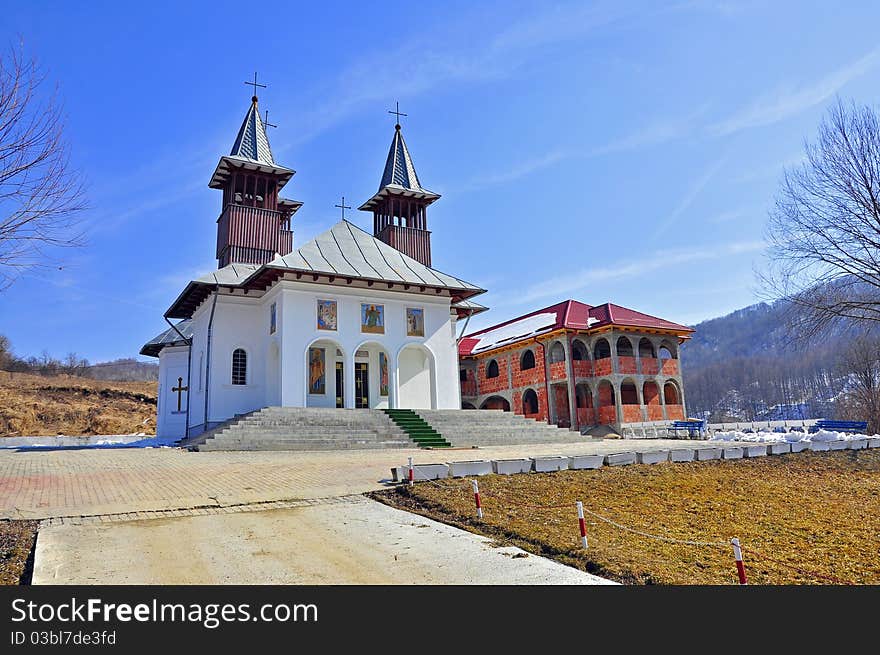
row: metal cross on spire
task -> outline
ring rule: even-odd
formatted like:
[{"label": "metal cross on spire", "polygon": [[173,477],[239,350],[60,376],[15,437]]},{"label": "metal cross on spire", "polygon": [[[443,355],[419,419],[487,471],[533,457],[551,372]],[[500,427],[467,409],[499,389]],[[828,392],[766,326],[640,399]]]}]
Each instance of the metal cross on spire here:
[{"label": "metal cross on spire", "polygon": [[271,127],[276,128],[279,127],[275,124],[273,124],[269,123],[268,118],[269,113],[268,108],[265,112],[265,116],[264,125],[266,127]]},{"label": "metal cross on spire", "polygon": [[247,81],[243,82],[247,85],[250,85],[254,87],[254,92],[253,99],[255,100],[257,97],[257,87],[263,88],[267,88],[267,85],[263,84],[259,84],[257,81],[257,71],[254,74],[254,81],[252,82]]},{"label": "metal cross on spire", "polygon": [[395,111],[388,110],[388,113],[396,115],[397,120],[396,121],[396,127],[400,128],[400,117],[408,115],[405,113],[399,112],[399,102],[396,101],[395,106]]},{"label": "metal cross on spire", "polygon": [[347,209],[351,209],[351,206],[347,206],[345,203],[345,199],[343,195],[342,197],[341,204],[337,204],[333,206],[341,209],[342,220],[345,220],[345,210]]}]

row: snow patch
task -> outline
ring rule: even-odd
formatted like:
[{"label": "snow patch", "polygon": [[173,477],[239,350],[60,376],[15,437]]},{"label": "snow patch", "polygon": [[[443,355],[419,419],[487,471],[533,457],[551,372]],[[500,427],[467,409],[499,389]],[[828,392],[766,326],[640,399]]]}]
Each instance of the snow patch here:
[{"label": "snow patch", "polygon": [[768,443],[817,442],[840,441],[850,441],[856,439],[866,439],[870,435],[862,434],[853,434],[833,431],[821,430],[814,433],[806,433],[794,431],[781,433],[777,432],[764,432],[748,433],[737,431],[716,432],[710,437],[710,441],[734,441]]},{"label": "snow patch", "polygon": [[509,342],[534,336],[555,325],[557,320],[556,312],[546,312],[528,317],[494,329],[482,334],[474,335],[470,338],[479,339],[472,351],[474,353],[494,348]]}]

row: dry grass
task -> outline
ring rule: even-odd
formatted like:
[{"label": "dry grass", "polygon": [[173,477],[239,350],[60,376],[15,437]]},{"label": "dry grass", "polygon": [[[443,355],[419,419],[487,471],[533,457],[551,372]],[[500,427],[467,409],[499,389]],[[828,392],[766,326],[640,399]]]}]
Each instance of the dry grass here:
[{"label": "dry grass", "polygon": [[[635,584],[736,584],[736,575],[731,546],[710,547],[675,544],[639,536],[587,515],[588,551],[580,548],[575,502],[580,499],[587,509],[636,530],[678,539],[714,542],[740,537],[750,584],[829,584],[835,581],[880,585],[880,450],[804,453],[747,460],[605,467],[598,470],[507,476],[487,476],[479,479],[485,520],[476,522],[470,480],[446,480],[379,494],[383,500],[495,538],[621,582]],[[564,505],[558,510],[535,506]]]},{"label": "dry grass", "polygon": [[156,382],[118,382],[95,380],[64,375],[48,377],[19,373],[0,372],[0,437],[15,436],[88,435],[145,433],[154,435],[157,386]]},{"label": "dry grass", "polygon": [[0,521],[0,585],[16,585],[29,583],[29,558],[35,543],[39,521]]}]

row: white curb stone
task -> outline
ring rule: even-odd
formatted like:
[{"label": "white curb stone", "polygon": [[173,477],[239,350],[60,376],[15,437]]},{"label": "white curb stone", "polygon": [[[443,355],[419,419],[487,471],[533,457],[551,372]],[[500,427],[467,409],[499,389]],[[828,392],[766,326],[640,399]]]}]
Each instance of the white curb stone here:
[{"label": "white curb stone", "polygon": [[508,475],[512,474],[527,473],[531,470],[532,462],[529,458],[519,458],[517,459],[508,459],[492,460],[493,471],[497,474]]},{"label": "white curb stone", "polygon": [[690,462],[694,460],[694,448],[677,448],[669,451],[669,459],[673,462]]},{"label": "white curb stone", "polygon": [[492,462],[489,460],[475,460],[471,461],[448,462],[449,470],[449,474],[453,477],[462,477],[475,475],[477,476],[491,474],[493,471]]},{"label": "white curb stone", "polygon": [[777,455],[781,454],[790,453],[792,449],[790,444],[786,442],[770,443],[767,448],[767,453],[771,455]]},{"label": "white curb stone", "polygon": [[751,445],[743,447],[743,456],[747,458],[753,458],[767,455],[767,444],[760,444],[758,445]]},{"label": "white curb stone", "polygon": [[814,441],[810,443],[810,451],[826,451],[830,450],[828,442],[818,442]]},{"label": "white curb stone", "polygon": [[698,448],[694,450],[694,460],[701,461],[716,460],[721,458],[722,448]]},{"label": "white curb stone", "polygon": [[605,455],[604,464],[613,466],[634,464],[636,461],[636,452],[625,452],[619,453]]},{"label": "white curb stone", "polygon": [[604,455],[579,455],[570,457],[569,465],[571,469],[579,470],[588,469],[598,469],[604,464]]},{"label": "white curb stone", "polygon": [[867,439],[868,444],[867,447],[870,448],[880,448],[880,437],[871,437]]},{"label": "white curb stone", "polygon": [[868,447],[868,440],[865,438],[858,438],[848,441],[848,447],[853,450],[864,449]]},{"label": "white curb stone", "polygon": [[843,450],[847,449],[848,440],[836,440],[828,442],[829,449],[834,451],[839,450]]},{"label": "white curb stone", "polygon": [[[414,481],[427,480],[431,480],[447,478],[449,474],[448,466],[444,464],[414,464]],[[408,466],[404,466],[403,469],[408,469]],[[408,470],[405,472],[408,474]]]},{"label": "white curb stone", "polygon": [[563,470],[567,470],[569,467],[569,459],[567,456],[555,455],[549,456],[541,456],[532,458],[533,466],[535,472],[553,472]]},{"label": "white curb stone", "polygon": [[637,455],[637,462],[641,464],[655,464],[667,461],[669,457],[669,450],[654,450],[656,451],[638,452]]},{"label": "white curb stone", "polygon": [[790,448],[792,453],[798,453],[810,449],[810,442],[802,441],[795,442],[790,442]]},{"label": "white curb stone", "polygon": [[743,458],[743,447],[726,447],[722,449],[722,458],[726,460],[739,459]]}]

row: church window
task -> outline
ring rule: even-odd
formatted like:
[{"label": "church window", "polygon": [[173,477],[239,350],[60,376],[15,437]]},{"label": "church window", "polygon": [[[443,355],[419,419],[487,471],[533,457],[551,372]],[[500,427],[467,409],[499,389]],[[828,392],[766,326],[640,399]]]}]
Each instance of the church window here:
[{"label": "church window", "polygon": [[530,349],[524,352],[522,356],[520,370],[525,370],[534,369],[536,365],[534,352]]},{"label": "church window", "polygon": [[247,354],[243,349],[239,348],[234,351],[232,357],[232,385],[246,385],[247,373]]},{"label": "church window", "polygon": [[486,368],[486,377],[487,379],[500,377],[499,368],[497,361],[493,359],[489,363]]},{"label": "church window", "polygon": [[270,328],[269,333],[272,334],[276,333],[277,323],[277,304],[273,302],[270,307]]}]

